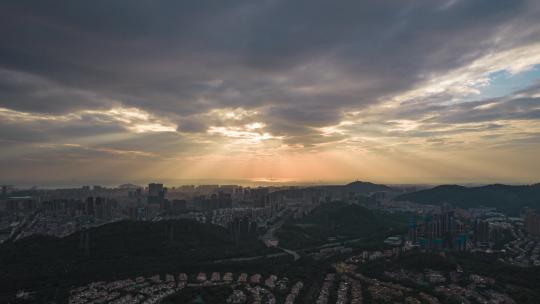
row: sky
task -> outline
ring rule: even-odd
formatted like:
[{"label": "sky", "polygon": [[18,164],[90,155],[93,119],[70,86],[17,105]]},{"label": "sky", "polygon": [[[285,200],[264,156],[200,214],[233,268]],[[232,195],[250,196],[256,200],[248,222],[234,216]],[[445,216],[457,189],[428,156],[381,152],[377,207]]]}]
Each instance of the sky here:
[{"label": "sky", "polygon": [[408,0],[344,1],[304,0],[222,1],[190,0],[86,1],[20,0],[0,2],[0,182],[12,184],[64,184],[144,182],[152,180],[183,181],[238,180],[262,182],[339,182],[358,179],[384,183],[540,183],[540,2],[533,0]]}]

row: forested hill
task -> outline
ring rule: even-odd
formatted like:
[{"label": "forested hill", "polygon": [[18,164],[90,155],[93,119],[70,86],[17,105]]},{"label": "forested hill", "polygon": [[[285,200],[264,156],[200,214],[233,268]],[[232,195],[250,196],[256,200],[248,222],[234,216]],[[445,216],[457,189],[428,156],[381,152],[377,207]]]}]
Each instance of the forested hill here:
[{"label": "forested hill", "polygon": [[280,244],[287,248],[304,248],[321,245],[329,242],[328,237],[338,237],[342,239],[366,238],[372,241],[382,241],[386,236],[406,231],[407,217],[404,215],[390,214],[371,210],[355,204],[351,205],[343,203],[330,203],[328,204],[323,204],[301,219],[291,219],[285,223],[277,233],[280,240]]},{"label": "forested hill", "polygon": [[21,289],[37,290],[51,288],[55,284],[78,284],[91,280],[106,280],[114,277],[141,274],[148,272],[171,271],[175,269],[233,257],[254,256],[270,252],[256,237],[246,237],[237,241],[232,238],[226,229],[219,226],[204,224],[189,220],[176,220],[175,221],[143,222],[124,221],[109,224],[87,230],[87,236],[81,237],[81,232],[62,238],[34,236],[15,242],[0,245],[0,294]]},{"label": "forested hill", "polygon": [[540,209],[540,184],[515,186],[511,185],[494,184],[477,187],[467,187],[455,185],[443,185],[428,189],[402,195],[397,197],[396,200],[401,201],[408,201],[425,204],[441,204],[448,203],[458,207],[462,207],[466,208],[484,206],[497,208],[503,211],[519,212],[519,209],[527,206],[533,208]]},{"label": "forested hill", "polygon": [[391,191],[393,189],[385,185],[380,184],[376,184],[369,182],[356,181],[345,185],[331,185],[315,186],[304,188],[282,190],[271,193],[271,195],[276,196],[283,196],[291,198],[301,198],[306,192],[321,193],[325,193],[329,195],[338,196],[344,197],[351,193],[359,194],[364,195],[368,195],[372,193],[377,192]]}]

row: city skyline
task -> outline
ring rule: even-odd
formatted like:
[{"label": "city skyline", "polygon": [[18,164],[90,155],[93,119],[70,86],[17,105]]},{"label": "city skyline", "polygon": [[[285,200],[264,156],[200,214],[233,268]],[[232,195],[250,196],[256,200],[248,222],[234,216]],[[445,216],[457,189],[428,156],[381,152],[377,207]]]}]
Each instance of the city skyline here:
[{"label": "city skyline", "polygon": [[211,2],[212,1],[120,1],[106,5],[95,1],[66,3],[22,1],[0,3],[0,152],[1,184],[44,185],[122,184],[131,182],[230,181],[258,184],[324,184],[360,180],[389,184],[496,183],[540,183],[540,24],[537,20],[540,6],[536,1],[357,1],[334,2],[316,1]]},{"label": "city skyline", "polygon": [[1,184],[11,189],[24,190],[34,189],[35,190],[48,190],[77,189],[87,187],[93,188],[94,187],[110,189],[118,189],[127,186],[137,187],[141,189],[146,189],[148,185],[153,182],[161,183],[168,189],[172,189],[190,186],[234,186],[250,188],[274,188],[278,189],[290,187],[295,188],[313,187],[320,186],[342,186],[350,183],[359,182],[363,182],[400,188],[405,187],[410,187],[414,189],[422,189],[448,185],[452,186],[454,185],[466,187],[477,187],[494,185],[515,186],[536,186],[540,183],[525,183],[517,182],[513,183],[481,182],[430,183],[384,183],[375,181],[353,180],[312,180],[301,181],[283,180],[263,180],[259,179],[245,180],[238,179],[226,180],[207,179],[191,180],[166,179],[158,180],[152,180],[141,180],[122,182],[103,180],[93,180],[75,181],[59,183],[53,181],[37,183],[28,182],[10,183]]}]

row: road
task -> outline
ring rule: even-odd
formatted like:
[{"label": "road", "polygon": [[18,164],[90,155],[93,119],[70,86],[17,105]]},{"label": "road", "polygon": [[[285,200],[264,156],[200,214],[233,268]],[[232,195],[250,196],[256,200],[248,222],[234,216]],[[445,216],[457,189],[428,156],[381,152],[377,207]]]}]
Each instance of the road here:
[{"label": "road", "polygon": [[278,237],[274,234],[285,222],[293,213],[291,209],[291,211],[287,211],[280,221],[277,222],[272,225],[261,238],[264,244],[268,247],[275,247],[283,251],[288,254],[292,255],[295,261],[299,259],[300,255],[295,251],[277,246],[279,245],[279,241]]}]

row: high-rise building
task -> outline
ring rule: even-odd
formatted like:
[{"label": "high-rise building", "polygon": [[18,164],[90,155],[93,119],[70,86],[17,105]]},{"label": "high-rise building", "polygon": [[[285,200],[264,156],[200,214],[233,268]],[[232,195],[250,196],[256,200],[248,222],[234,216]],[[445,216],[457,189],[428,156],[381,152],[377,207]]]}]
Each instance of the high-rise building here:
[{"label": "high-rise building", "polygon": [[452,207],[448,205],[446,205],[441,208],[439,212],[435,212],[424,217],[417,221],[415,218],[409,220],[409,239],[413,244],[417,244],[426,249],[440,249],[463,250],[466,238],[466,237],[463,233],[463,226],[461,222],[454,217],[454,211]]},{"label": "high-rise building", "polygon": [[410,220],[409,218],[409,228],[408,237],[412,244],[417,244],[418,242],[418,229],[417,222],[415,218],[411,218]]},{"label": "high-rise building", "polygon": [[150,183],[148,186],[148,203],[153,204],[162,204],[165,198],[166,188],[163,187],[163,184],[155,183]]},{"label": "high-rise building", "polygon": [[150,183],[148,186],[148,196],[157,197],[163,192],[163,184],[157,183]]},{"label": "high-rise building", "polygon": [[225,193],[221,191],[219,191],[218,196],[218,208],[231,208],[232,206],[232,197],[230,193]]},{"label": "high-rise building", "polygon": [[87,199],[85,211],[86,215],[93,216],[95,215],[95,211],[94,198],[92,197],[88,197]]},{"label": "high-rise building", "polygon": [[100,219],[104,218],[105,203],[105,199],[101,197],[96,197],[94,202],[95,216],[96,218],[100,218]]},{"label": "high-rise building", "polygon": [[480,219],[476,219],[474,222],[474,227],[473,231],[474,235],[473,234],[475,244],[478,246],[489,242],[490,230],[489,222]]},{"label": "high-rise building", "polygon": [[534,236],[540,236],[540,217],[535,210],[528,208],[525,213],[524,219],[525,223],[525,229],[528,234]]}]

